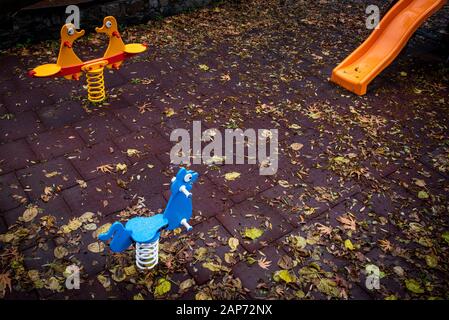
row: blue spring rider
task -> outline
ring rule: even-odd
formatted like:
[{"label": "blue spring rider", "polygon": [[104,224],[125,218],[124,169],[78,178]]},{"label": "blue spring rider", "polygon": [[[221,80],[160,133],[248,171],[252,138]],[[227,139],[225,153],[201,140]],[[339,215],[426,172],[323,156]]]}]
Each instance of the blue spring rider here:
[{"label": "blue spring rider", "polygon": [[168,203],[163,213],[150,217],[136,217],[129,220],[124,227],[121,222],[115,222],[106,233],[100,234],[99,239],[103,241],[108,241],[111,237],[110,247],[113,252],[121,252],[127,249],[134,241],[136,244],[136,265],[141,269],[152,269],[158,262],[158,254],[160,233],[163,229],[172,230],[184,226],[189,232],[192,228],[188,222],[192,215],[192,195],[191,191],[193,184],[198,179],[198,173],[181,167],[176,176],[172,178],[170,187],[171,193]]}]

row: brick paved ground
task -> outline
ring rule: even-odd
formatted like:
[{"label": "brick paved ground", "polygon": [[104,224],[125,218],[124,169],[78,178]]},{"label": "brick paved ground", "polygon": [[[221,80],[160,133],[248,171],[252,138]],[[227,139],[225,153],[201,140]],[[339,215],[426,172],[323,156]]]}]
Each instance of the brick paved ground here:
[{"label": "brick paved ground", "polygon": [[[83,82],[27,78],[24,73],[34,66],[57,56],[54,42],[11,50],[0,57],[0,116],[0,273],[11,279],[11,289],[0,280],[0,294],[9,299],[197,298],[368,299],[448,298],[449,213],[447,200],[449,184],[448,89],[448,68],[440,46],[417,35],[397,60],[374,81],[365,97],[357,97],[327,82],[332,68],[370,33],[363,27],[364,3],[357,1],[308,3],[304,2],[251,1],[247,6],[226,4],[128,29],[124,36],[126,42],[141,40],[151,44],[147,53],[126,63],[122,69],[105,73],[109,101],[98,107],[86,105]],[[191,129],[193,119],[202,121],[203,128],[277,128],[279,132],[279,170],[275,176],[259,176],[257,165],[191,166],[202,175],[194,190],[194,228],[192,233],[163,237],[158,268],[146,273],[135,273],[132,252],[112,255],[107,248],[98,252],[90,244],[95,242],[99,228],[113,221],[163,210],[168,196],[168,184],[177,167],[170,165],[170,132],[175,128]],[[93,36],[76,44],[82,57],[99,57],[105,44],[102,38]],[[72,263],[81,267],[81,290],[64,290],[64,268]],[[370,291],[365,287],[366,265],[379,266],[382,278],[380,290]],[[447,24],[447,7],[423,28],[435,33]],[[244,234],[249,227],[264,231],[260,237],[252,241]],[[240,172],[236,181],[225,180],[225,173]],[[161,278],[170,282],[169,292],[162,291]],[[112,172],[103,172],[97,168],[110,164]],[[238,239],[238,247],[231,249],[230,238]],[[126,164],[126,171],[116,170],[116,164]],[[126,153],[131,148],[139,151],[138,156]]]}]

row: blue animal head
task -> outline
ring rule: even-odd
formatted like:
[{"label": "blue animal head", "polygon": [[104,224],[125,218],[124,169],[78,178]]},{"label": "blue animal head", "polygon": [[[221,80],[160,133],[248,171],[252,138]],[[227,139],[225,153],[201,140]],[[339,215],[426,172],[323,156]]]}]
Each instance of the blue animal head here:
[{"label": "blue animal head", "polygon": [[188,222],[192,215],[192,195],[191,191],[194,183],[198,178],[198,173],[191,170],[187,170],[184,168],[180,168],[178,172],[171,182],[171,195],[168,203],[163,215],[168,222],[167,230],[172,230],[182,226],[183,224],[189,231],[191,227]]},{"label": "blue animal head", "polygon": [[186,170],[185,168],[180,168],[178,172],[171,182],[171,192],[173,197],[177,192],[182,192],[186,195],[184,191],[182,190],[185,190],[189,192],[192,190],[193,184],[198,178],[198,173],[194,171],[190,170]]}]

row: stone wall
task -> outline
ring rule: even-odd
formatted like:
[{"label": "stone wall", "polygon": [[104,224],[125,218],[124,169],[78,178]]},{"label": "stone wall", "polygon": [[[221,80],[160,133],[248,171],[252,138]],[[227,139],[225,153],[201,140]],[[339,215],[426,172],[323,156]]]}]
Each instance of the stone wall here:
[{"label": "stone wall", "polygon": [[[144,23],[152,19],[158,19],[164,16],[173,15],[188,10],[205,6],[217,1],[218,0],[116,0],[114,1],[90,1],[83,3],[79,3],[81,18],[81,28],[88,32],[95,27],[101,25],[103,17],[108,15],[112,15],[116,17],[121,25]],[[51,39],[59,39],[59,32],[66,19],[65,6],[33,9],[23,9],[13,15],[9,15],[5,17],[0,17],[0,48],[2,49],[23,43],[31,43],[42,40]]]}]

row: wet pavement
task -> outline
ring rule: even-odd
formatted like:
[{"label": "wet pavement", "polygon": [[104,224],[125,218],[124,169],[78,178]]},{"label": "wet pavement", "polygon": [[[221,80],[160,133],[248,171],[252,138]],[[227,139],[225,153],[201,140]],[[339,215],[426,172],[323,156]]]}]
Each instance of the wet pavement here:
[{"label": "wet pavement", "polygon": [[[327,81],[333,68],[370,33],[364,27],[364,2],[358,1],[306,3],[301,1],[251,1],[245,5],[225,4],[126,29],[123,35],[125,42],[149,42],[148,52],[125,62],[120,70],[104,72],[108,98],[101,106],[88,105],[83,78],[78,82],[61,79],[30,79],[25,73],[38,64],[56,59],[57,41],[15,48],[0,56],[0,271],[0,297],[7,299],[246,299],[411,299],[448,298],[449,218],[448,203],[449,183],[448,88],[449,70],[442,44],[416,35],[396,60],[370,85],[367,96],[359,97]],[[191,131],[193,120],[201,121],[203,128],[279,129],[279,170],[272,176],[259,176],[258,165],[191,165],[201,176],[193,191],[193,230],[189,233],[165,233],[161,241],[160,264],[149,272],[138,272],[134,267],[133,249],[117,255],[97,243],[96,235],[114,221],[162,211],[168,198],[168,185],[177,168],[170,164],[170,132],[178,127]],[[100,56],[106,43],[100,36],[91,35],[74,44],[83,60]],[[66,290],[64,269],[73,263],[81,269],[81,290]],[[448,6],[423,25],[423,30],[437,34],[448,25]],[[379,268],[380,287],[371,291],[366,285],[367,269]]]}]

